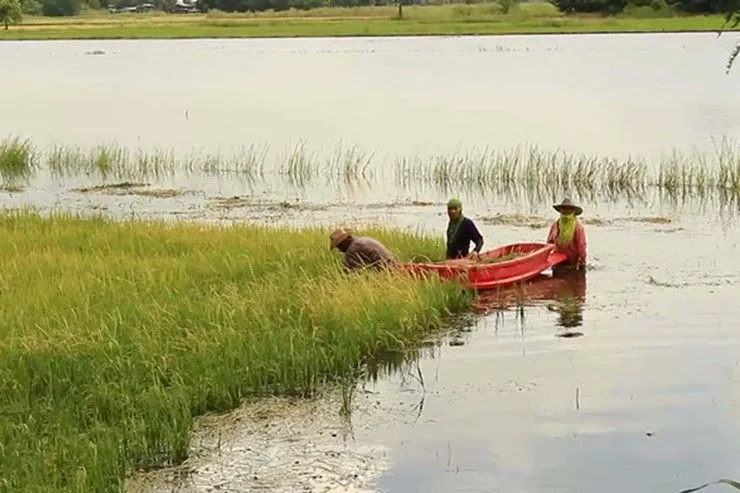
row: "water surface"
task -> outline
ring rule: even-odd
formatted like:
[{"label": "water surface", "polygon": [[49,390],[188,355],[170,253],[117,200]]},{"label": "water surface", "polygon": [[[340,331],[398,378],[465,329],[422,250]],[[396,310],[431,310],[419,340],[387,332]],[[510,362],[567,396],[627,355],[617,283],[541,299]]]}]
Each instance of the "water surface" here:
[{"label": "water surface", "polygon": [[[101,183],[94,175],[56,181],[43,173],[21,192],[2,193],[3,206],[23,205],[130,216],[234,222],[246,220],[298,225],[373,222],[444,235],[444,202],[451,193],[462,196],[466,212],[478,222],[488,246],[545,238],[553,204],[566,192],[584,205],[589,243],[589,271],[584,283],[539,289],[537,299],[522,310],[494,310],[422,354],[417,364],[358,387],[352,398],[351,431],[341,415],[341,395],[305,404],[261,403],[258,419],[249,407],[224,418],[212,418],[194,435],[192,455],[181,472],[164,471],[146,478],[144,491],[364,491],[409,492],[504,491],[509,492],[678,491],[721,477],[740,477],[740,430],[737,425],[740,273],[738,203],[717,197],[671,197],[651,189],[637,197],[588,195],[577,189],[514,190],[507,194],[485,187],[444,190],[428,185],[379,180],[363,186],[328,179],[299,184],[271,176],[257,184],[230,176],[184,176],[147,180],[153,187],[178,189],[172,198],[70,190]],[[676,147],[710,149],[712,137],[740,137],[740,107],[736,74],[724,75],[724,65],[732,39],[703,34],[240,40],[0,42],[0,64],[13,68],[3,73],[1,134],[21,134],[39,144],[90,145],[113,140],[131,146],[223,150],[258,141],[280,151],[302,137],[321,152],[342,141],[360,145],[382,156],[462,152],[474,146],[511,147],[528,141],[544,148],[619,156],[654,156]],[[495,218],[500,213],[532,216],[518,220]],[[220,201],[237,196],[226,208]]]},{"label": "water surface", "polygon": [[[328,491],[429,492],[496,491],[519,492],[665,491],[676,492],[716,478],[739,476],[740,432],[734,417],[738,406],[740,331],[737,296],[740,267],[738,260],[739,231],[708,226],[690,218],[679,218],[668,224],[630,223],[620,226],[613,224],[588,226],[591,268],[584,281],[530,288],[531,299],[522,312],[514,307],[480,316],[471,328],[443,339],[440,346],[422,352],[419,363],[360,386],[353,395],[350,435],[338,396],[319,405],[305,404],[303,416],[285,419],[279,405],[271,409],[276,429],[267,432],[260,420],[222,423],[223,437],[196,435],[186,477],[175,480],[165,474],[143,491],[204,491],[215,483],[230,491],[260,491],[260,485],[271,491]],[[486,240],[494,244],[545,237],[545,229],[482,225]],[[580,298],[584,300],[568,313],[559,304]],[[415,225],[418,219],[409,214],[406,226]]]},{"label": "water surface", "polygon": [[[509,146],[531,141],[543,147],[612,155],[653,154],[676,147],[707,146],[710,138],[738,134],[740,118],[737,71],[725,76],[724,69],[734,38],[729,34],[718,39],[714,33],[532,36],[198,40],[5,41],[0,46],[0,63],[5,67],[0,102],[4,117],[0,122],[0,135],[19,133],[46,142],[93,144],[103,139],[116,139],[128,145],[228,149],[239,143],[264,142],[276,148],[301,137],[319,146],[344,140],[383,153],[452,152],[478,145]],[[100,49],[102,55],[87,54]]]}]

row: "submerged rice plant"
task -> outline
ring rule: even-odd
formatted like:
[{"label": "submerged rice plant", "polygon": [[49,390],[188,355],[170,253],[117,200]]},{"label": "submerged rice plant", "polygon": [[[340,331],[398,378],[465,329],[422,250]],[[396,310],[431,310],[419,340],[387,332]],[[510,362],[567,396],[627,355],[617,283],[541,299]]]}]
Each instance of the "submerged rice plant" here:
[{"label": "submerged rice plant", "polygon": [[220,153],[193,153],[183,158],[180,168],[190,173],[203,173],[209,175],[235,175],[254,180],[264,177],[268,149],[266,145],[252,144],[248,146],[242,146],[232,155],[224,155]]},{"label": "submerged rice plant", "polygon": [[494,190],[502,188],[520,187],[530,190],[564,190],[568,189],[634,192],[645,188],[648,184],[647,165],[634,159],[623,162],[613,159],[582,155],[572,155],[561,151],[549,152],[543,151],[534,146],[526,148],[519,147],[501,151],[488,149],[474,150],[456,157],[434,156],[427,160],[419,158],[404,158],[397,162],[396,177],[402,184],[411,181],[425,181],[441,186],[466,183]]},{"label": "submerged rice plant", "polygon": [[291,149],[286,151],[284,157],[280,158],[279,171],[285,177],[291,186],[302,188],[307,187],[317,174],[318,170],[316,164],[317,158],[309,153],[306,148],[306,142],[302,139]]},{"label": "submerged rice plant", "polygon": [[703,197],[711,193],[718,193],[724,196],[740,197],[740,153],[735,145],[727,139],[723,139],[718,143],[714,142],[714,154],[709,156],[696,152],[687,155],[674,151],[660,162],[656,185],[672,196],[698,196]]},{"label": "submerged rice plant", "polygon": [[337,180],[349,184],[359,182],[369,183],[376,176],[375,169],[373,165],[373,153],[368,152],[355,146],[351,146],[345,149],[340,143],[337,149],[332,152],[326,162],[326,173],[327,183]]},{"label": "submerged rice plant", "polygon": [[390,165],[361,147],[340,145],[332,149],[320,151],[309,149],[306,141],[302,140],[273,156],[266,145],[243,146],[232,154],[196,152],[178,158],[173,151],[133,151],[119,145],[101,144],[90,149],[55,145],[45,154],[34,155],[30,141],[5,139],[0,145],[0,172],[5,180],[21,178],[29,180],[36,169],[48,169],[54,178],[87,177],[96,180],[123,180],[142,181],[153,178],[174,177],[181,173],[214,176],[230,175],[253,184],[258,180],[283,180],[290,186],[298,189],[312,187],[321,176],[326,184],[347,187],[381,185],[394,178],[397,185],[407,189],[421,185],[442,190],[477,190],[484,194],[515,194],[521,192],[533,197],[548,197],[565,194],[633,198],[656,188],[671,197],[740,197],[740,151],[732,141],[725,139],[715,144],[715,152],[708,154],[675,151],[653,162],[639,156],[623,158],[569,153],[562,150],[548,151],[533,145],[496,149],[487,147],[470,149],[448,154],[400,156],[392,159]]},{"label": "submerged rice plant", "polygon": [[118,180],[144,180],[148,178],[160,178],[173,175],[177,169],[173,151],[156,150],[147,153],[140,149],[134,152],[127,148],[116,144],[101,144],[87,150],[74,146],[53,145],[46,159],[46,163],[53,177],[62,178],[85,176],[97,178],[105,182],[111,179]]}]

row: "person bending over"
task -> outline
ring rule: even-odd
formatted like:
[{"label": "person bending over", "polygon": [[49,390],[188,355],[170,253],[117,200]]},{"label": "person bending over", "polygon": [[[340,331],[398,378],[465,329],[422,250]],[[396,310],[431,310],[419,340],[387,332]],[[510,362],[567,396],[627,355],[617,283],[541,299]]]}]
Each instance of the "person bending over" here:
[{"label": "person bending over", "polygon": [[330,250],[335,248],[344,254],[344,270],[349,271],[361,268],[368,268],[376,270],[392,266],[396,263],[396,258],[383,244],[374,238],[367,236],[353,236],[351,231],[343,228],[333,231],[330,235]]}]

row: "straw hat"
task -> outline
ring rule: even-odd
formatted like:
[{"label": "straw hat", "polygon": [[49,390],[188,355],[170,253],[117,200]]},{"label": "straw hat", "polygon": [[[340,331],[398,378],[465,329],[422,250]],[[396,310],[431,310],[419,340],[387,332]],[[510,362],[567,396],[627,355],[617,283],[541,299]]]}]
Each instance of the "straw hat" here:
[{"label": "straw hat", "polygon": [[330,240],[330,250],[337,247],[338,245],[351,236],[351,231],[347,228],[340,228],[333,231],[329,236]]},{"label": "straw hat", "polygon": [[583,209],[579,206],[573,203],[570,198],[566,198],[559,204],[552,205],[556,211],[562,213],[566,211],[574,211],[576,216],[583,214]]}]

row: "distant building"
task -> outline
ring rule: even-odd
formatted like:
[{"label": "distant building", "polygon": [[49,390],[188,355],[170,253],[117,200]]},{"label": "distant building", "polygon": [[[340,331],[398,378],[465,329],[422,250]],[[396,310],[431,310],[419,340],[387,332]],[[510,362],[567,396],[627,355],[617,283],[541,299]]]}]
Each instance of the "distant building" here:
[{"label": "distant building", "polygon": [[174,12],[185,13],[198,13],[197,2],[199,0],[176,0],[174,7]]},{"label": "distant building", "polygon": [[114,4],[109,5],[108,11],[112,13],[130,12],[141,13],[150,12],[154,10],[156,6],[151,3],[142,3],[134,6],[124,7],[117,8]]}]

